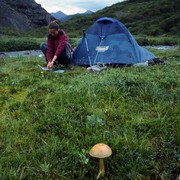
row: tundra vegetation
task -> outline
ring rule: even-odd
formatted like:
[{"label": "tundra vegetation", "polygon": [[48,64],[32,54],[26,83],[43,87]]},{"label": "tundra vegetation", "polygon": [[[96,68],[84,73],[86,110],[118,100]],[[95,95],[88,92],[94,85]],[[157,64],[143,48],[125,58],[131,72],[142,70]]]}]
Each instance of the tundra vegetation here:
[{"label": "tundra vegetation", "polygon": [[98,172],[98,160],[90,157],[88,152],[94,144],[102,142],[108,144],[111,148],[113,152],[112,156],[105,160],[106,166],[106,174],[104,179],[176,179],[179,173],[179,155],[180,131],[179,110],[180,65],[179,61],[180,57],[179,50],[165,50],[167,51],[149,49],[159,57],[168,57],[169,64],[144,67],[137,67],[109,68],[103,71],[99,74],[92,74],[87,72],[85,67],[76,67],[72,70],[67,70],[62,74],[41,71],[36,64],[44,64],[43,59],[39,57],[18,57],[14,58],[4,57],[0,58],[0,130],[0,179],[95,179]]}]

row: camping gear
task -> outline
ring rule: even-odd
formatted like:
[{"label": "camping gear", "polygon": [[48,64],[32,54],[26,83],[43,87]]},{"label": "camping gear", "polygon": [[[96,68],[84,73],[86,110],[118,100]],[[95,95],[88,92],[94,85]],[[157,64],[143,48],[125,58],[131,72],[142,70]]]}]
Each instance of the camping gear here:
[{"label": "camping gear", "polygon": [[103,64],[96,64],[98,65],[94,65],[87,68],[87,71],[93,73],[98,73],[102,71],[103,70],[108,69],[106,68],[108,67]]},{"label": "camping gear", "polygon": [[40,65],[37,66],[41,68],[41,70],[45,71],[49,71],[57,73],[64,73],[64,70],[59,69],[57,70],[53,70],[53,68],[44,67]]},{"label": "camping gear", "polygon": [[38,64],[38,68],[39,66],[42,70],[47,71],[52,71],[52,68],[44,67]]},{"label": "camping gear", "polygon": [[74,65],[85,66],[91,66],[96,64],[101,63],[108,65],[131,65],[139,63],[144,63],[151,59],[155,58],[157,57],[146,49],[138,45],[138,44],[134,38],[128,30],[122,23],[115,19],[106,17],[104,17],[99,19],[90,27],[83,33],[86,34],[82,37],[74,51],[72,58],[72,62]]},{"label": "camping gear", "polygon": [[90,66],[92,66],[91,58],[90,57],[89,53],[89,49],[86,37],[85,30],[83,30],[83,35],[85,42],[87,52],[89,63]]},{"label": "camping gear", "polygon": [[136,63],[132,65],[134,66],[148,66],[148,61],[141,63]]},{"label": "camping gear", "polygon": [[152,65],[161,64],[168,64],[168,59],[165,57],[164,57],[160,59],[159,58],[155,58],[148,61],[148,65]]},{"label": "camping gear", "polygon": [[64,70],[56,70],[52,72],[59,73],[64,73]]}]

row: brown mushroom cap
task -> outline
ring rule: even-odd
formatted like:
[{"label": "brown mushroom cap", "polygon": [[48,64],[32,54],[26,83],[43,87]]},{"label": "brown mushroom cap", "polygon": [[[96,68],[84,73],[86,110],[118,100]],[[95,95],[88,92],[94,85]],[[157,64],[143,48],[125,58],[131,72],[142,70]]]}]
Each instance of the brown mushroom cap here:
[{"label": "brown mushroom cap", "polygon": [[112,152],[111,148],[107,145],[103,143],[99,143],[95,145],[90,149],[89,153],[92,157],[101,158],[109,157],[112,153]]}]

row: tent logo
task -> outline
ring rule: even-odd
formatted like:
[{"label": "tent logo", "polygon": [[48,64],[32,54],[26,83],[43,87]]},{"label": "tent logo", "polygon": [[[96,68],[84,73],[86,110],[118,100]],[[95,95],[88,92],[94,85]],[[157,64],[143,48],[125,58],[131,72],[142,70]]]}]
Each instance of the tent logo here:
[{"label": "tent logo", "polygon": [[96,51],[100,52],[104,52],[108,50],[109,48],[109,46],[97,46],[96,49]]}]

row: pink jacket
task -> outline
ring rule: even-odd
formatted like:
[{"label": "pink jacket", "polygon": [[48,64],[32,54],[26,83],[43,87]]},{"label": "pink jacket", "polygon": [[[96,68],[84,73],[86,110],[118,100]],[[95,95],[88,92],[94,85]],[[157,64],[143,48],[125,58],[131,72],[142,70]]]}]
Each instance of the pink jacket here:
[{"label": "pink jacket", "polygon": [[57,57],[61,54],[65,47],[68,42],[68,38],[65,32],[61,29],[60,28],[58,36],[55,37],[50,34],[48,36],[48,40],[47,45],[48,43],[48,48],[46,54],[46,55],[48,62],[52,60],[55,54]]}]

